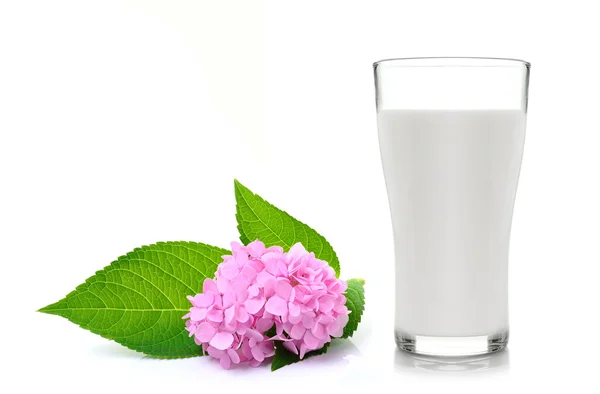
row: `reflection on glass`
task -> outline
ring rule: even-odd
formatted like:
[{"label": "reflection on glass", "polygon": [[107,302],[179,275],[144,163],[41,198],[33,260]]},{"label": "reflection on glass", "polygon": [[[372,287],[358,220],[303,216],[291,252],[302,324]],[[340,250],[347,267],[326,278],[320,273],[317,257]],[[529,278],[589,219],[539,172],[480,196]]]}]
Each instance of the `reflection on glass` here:
[{"label": "reflection on glass", "polygon": [[485,371],[490,371],[498,372],[507,370],[509,366],[509,354],[508,349],[497,353],[476,356],[458,357],[438,357],[418,355],[408,353],[401,351],[397,351],[395,357],[396,368],[405,371],[435,371],[449,373],[471,373]]}]

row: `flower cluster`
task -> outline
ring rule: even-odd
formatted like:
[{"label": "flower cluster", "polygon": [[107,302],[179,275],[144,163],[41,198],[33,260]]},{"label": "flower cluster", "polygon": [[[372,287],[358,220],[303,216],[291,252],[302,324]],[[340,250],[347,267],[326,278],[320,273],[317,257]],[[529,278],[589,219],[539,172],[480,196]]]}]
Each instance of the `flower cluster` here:
[{"label": "flower cluster", "polygon": [[[322,348],[333,337],[341,337],[350,313],[345,305],[346,282],[336,278],[334,270],[324,261],[315,258],[314,253],[307,252],[301,243],[297,243],[286,254],[280,246],[265,248],[263,243],[257,240],[246,246],[232,242],[232,255],[224,256],[224,260],[219,266],[214,279],[205,279],[203,286],[203,294],[188,297],[193,306],[185,316],[187,329],[198,345],[211,356],[218,359],[222,367],[228,368],[233,364],[248,362],[252,366],[258,366],[265,359],[274,355],[274,341],[281,341],[286,349],[302,358],[308,352]],[[275,326],[275,334],[270,337],[265,333]]]}]

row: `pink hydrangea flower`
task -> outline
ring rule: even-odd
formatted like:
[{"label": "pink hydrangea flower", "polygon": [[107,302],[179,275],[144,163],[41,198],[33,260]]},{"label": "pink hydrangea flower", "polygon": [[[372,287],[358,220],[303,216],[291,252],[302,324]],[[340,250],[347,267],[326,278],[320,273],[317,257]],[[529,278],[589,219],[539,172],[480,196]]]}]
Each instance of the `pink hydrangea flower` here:
[{"label": "pink hydrangea flower", "polygon": [[[233,364],[248,363],[252,366],[258,366],[266,359],[274,355],[274,341],[281,341],[289,351],[303,358],[307,352],[320,349],[334,337],[341,337],[350,313],[345,305],[346,282],[336,278],[334,270],[324,261],[315,258],[314,253],[307,252],[299,242],[286,253],[278,246],[267,248],[258,239],[247,246],[232,241],[232,255],[223,256],[224,261],[219,265],[214,279],[206,279],[203,285],[203,293],[187,297],[193,305],[185,316],[187,329],[198,345],[211,356],[218,359],[223,368],[228,368]],[[274,326],[276,334],[270,338],[264,334]]]}]

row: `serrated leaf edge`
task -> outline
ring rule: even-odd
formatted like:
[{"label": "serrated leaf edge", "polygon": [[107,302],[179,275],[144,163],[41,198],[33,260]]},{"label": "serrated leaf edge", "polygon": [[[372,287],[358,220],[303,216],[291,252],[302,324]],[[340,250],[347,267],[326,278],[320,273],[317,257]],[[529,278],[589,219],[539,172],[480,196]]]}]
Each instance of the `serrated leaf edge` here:
[{"label": "serrated leaf edge", "polygon": [[[339,277],[341,270],[341,266],[339,262],[339,259],[335,250],[327,239],[307,224],[299,220],[284,210],[271,203],[249,189],[236,179],[234,179],[234,192],[236,196],[238,195],[245,201],[248,206],[247,201],[243,195],[240,186],[245,189],[254,196],[261,199],[265,204],[282,212],[294,220],[316,232],[322,239],[320,240],[324,243],[324,247],[328,245],[331,250],[337,266],[332,266],[330,261],[326,262],[333,268],[336,273],[336,277]],[[242,225],[243,220],[240,212],[239,205],[236,201],[236,220],[238,223],[237,227],[240,235],[240,241],[245,245],[249,244],[251,241],[244,232]],[[283,244],[278,246],[284,246],[289,249],[292,245],[288,244],[276,235]]]},{"label": "serrated leaf edge", "polygon": [[[51,312],[59,309],[50,309],[50,307],[57,304],[76,292],[81,288],[89,285],[90,279],[103,272],[108,268],[118,263],[144,248],[147,248],[159,245],[178,244],[199,244],[214,249],[222,251],[224,256],[231,254],[231,251],[215,246],[193,241],[160,241],[155,243],[141,246],[135,248],[124,255],[119,256],[118,258],[100,270],[97,271],[74,289],[58,301],[37,310],[37,312],[63,317],[79,327],[94,334],[115,342],[122,346],[151,358],[160,359],[179,359],[203,356],[202,348],[198,347],[199,354],[195,355],[175,356],[160,356],[148,354],[142,351],[122,343],[118,341],[113,337],[96,332],[84,327],[80,324],[67,317]],[[188,312],[188,309],[183,309],[176,308],[167,310],[172,311],[177,311]],[[186,329],[184,325],[181,332],[176,335],[179,335]],[[136,309],[127,309],[131,311]]]},{"label": "serrated leaf edge", "polygon": [[[358,308],[353,301],[349,298],[347,298],[347,302],[352,304],[353,308],[347,307],[352,313],[356,313],[357,310],[360,310],[360,314],[356,323],[357,327],[353,332],[347,333],[345,327],[344,330],[344,334],[340,338],[344,339],[351,338],[357,329],[360,324],[362,320],[362,316],[365,308],[364,307],[366,298],[364,289],[365,281],[366,280],[358,278],[348,279],[348,282],[353,281],[357,281],[361,284],[363,291],[362,293],[363,297],[363,303],[362,307]],[[346,293],[351,290],[356,293],[360,299],[360,294],[355,288],[348,287]]]}]

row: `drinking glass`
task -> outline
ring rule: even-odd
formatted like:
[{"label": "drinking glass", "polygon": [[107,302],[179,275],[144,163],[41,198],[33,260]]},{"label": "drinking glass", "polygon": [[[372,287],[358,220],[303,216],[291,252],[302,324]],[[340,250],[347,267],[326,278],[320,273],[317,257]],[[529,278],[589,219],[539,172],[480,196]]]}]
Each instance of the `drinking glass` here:
[{"label": "drinking glass", "polygon": [[378,61],[374,65],[379,143],[392,220],[395,256],[395,338],[398,347],[405,351],[438,356],[462,356],[489,353],[503,349],[507,344],[509,333],[508,304],[508,265],[510,230],[524,144],[530,64],[521,60],[488,58],[405,58]]}]

